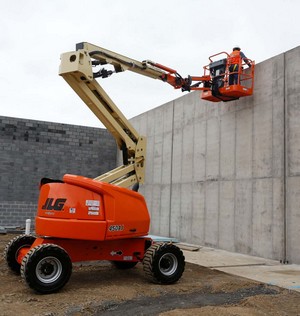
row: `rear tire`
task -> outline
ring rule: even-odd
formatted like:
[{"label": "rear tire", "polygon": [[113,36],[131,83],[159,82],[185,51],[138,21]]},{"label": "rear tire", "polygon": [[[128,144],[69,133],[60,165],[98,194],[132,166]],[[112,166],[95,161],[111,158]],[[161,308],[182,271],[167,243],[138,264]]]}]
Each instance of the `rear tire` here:
[{"label": "rear tire", "polygon": [[72,263],[70,258],[66,251],[59,246],[52,244],[41,244],[31,249],[24,258],[21,265],[21,275],[29,287],[38,292],[43,294],[47,294],[59,291],[68,281],[72,272]]},{"label": "rear tire", "polygon": [[3,255],[4,259],[6,262],[9,268],[14,272],[18,274],[20,274],[20,269],[21,265],[19,264],[17,260],[18,254],[20,250],[21,249],[25,247],[31,247],[34,242],[36,238],[34,236],[28,235],[19,235],[12,239],[6,246]]},{"label": "rear tire", "polygon": [[182,252],[178,247],[171,243],[157,243],[149,247],[145,254],[143,261],[144,270],[148,279],[155,283],[166,284],[171,284],[177,282],[181,277],[184,271],[185,265],[185,260],[184,256]]}]

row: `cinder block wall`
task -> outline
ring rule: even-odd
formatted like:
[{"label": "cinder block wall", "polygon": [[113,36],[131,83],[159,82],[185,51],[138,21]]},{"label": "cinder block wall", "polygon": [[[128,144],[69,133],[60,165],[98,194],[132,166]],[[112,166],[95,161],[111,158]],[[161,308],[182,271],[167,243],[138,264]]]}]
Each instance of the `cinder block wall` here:
[{"label": "cinder block wall", "polygon": [[34,219],[39,191],[38,187],[41,178],[46,177],[57,179],[61,179],[65,173],[77,174],[92,178],[114,168],[116,164],[116,143],[112,136],[104,129],[70,125],[5,117],[0,116],[0,226],[24,226],[26,218]]},{"label": "cinder block wall", "polygon": [[236,252],[291,262],[300,263],[299,241],[300,237],[300,90],[300,46],[292,50],[258,64],[256,68],[255,89],[253,96],[226,103],[211,103],[200,100],[199,93],[191,93],[132,119],[133,124],[141,134],[146,135],[148,141],[147,154],[146,183],[141,190],[145,195],[152,218],[151,233],[156,234],[178,237],[181,241],[214,247]]}]

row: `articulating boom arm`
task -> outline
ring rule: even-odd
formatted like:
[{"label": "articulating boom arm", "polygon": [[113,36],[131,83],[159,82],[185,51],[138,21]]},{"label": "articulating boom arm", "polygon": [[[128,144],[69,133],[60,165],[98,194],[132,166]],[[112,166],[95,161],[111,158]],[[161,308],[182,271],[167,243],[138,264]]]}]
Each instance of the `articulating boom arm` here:
[{"label": "articulating boom arm", "polygon": [[[141,62],[133,59],[94,45],[86,42],[76,44],[76,50],[83,50],[87,51],[91,58],[94,59],[93,64],[94,66],[110,64],[114,66],[114,71],[108,70],[103,68],[93,74],[94,78],[100,77],[105,78],[115,73],[122,72],[128,70],[154,79],[158,79],[171,85],[176,89],[182,89],[182,91],[201,90],[207,90],[207,88],[201,87],[199,88],[200,84],[209,82],[212,78],[208,75],[204,76],[189,76],[186,78],[182,78],[180,74],[176,70],[149,60],[145,60]],[[192,81],[196,81],[198,82],[192,85]]]},{"label": "articulating boom arm", "polygon": [[[138,133],[129,122],[95,79],[98,78],[105,78],[111,75],[111,74],[129,70],[148,77],[161,80],[171,85],[176,89],[180,88],[184,91],[197,90],[207,88],[199,88],[200,83],[205,83],[210,80],[210,76],[181,78],[177,71],[157,63],[148,60],[140,62],[86,42],[76,44],[76,51],[65,53],[61,55],[61,63],[59,73],[67,82],[105,126],[114,137],[120,150],[123,152],[123,165],[115,169],[95,178],[97,180],[117,185],[123,187],[129,187],[135,184],[144,183],[146,144],[146,138],[138,134]],[[94,72],[92,68],[107,64],[112,64],[115,70],[108,70],[103,68]],[[200,81],[192,86],[191,84],[194,80]]]}]

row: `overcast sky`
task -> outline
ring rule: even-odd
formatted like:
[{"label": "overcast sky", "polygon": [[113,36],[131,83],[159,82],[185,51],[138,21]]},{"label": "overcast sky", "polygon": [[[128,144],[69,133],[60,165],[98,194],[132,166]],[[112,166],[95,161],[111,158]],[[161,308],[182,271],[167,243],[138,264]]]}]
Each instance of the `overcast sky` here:
[{"label": "overcast sky", "polygon": [[[208,56],[221,51],[231,52],[232,46],[239,45],[248,58],[254,59],[258,63],[300,45],[299,33],[300,29],[300,0],[257,0],[247,1],[229,0],[225,1],[179,0],[91,0],[87,1],[71,0],[0,0],[1,27],[0,44],[1,81],[0,94],[0,115],[97,127],[101,126],[97,118],[58,74],[61,53],[75,50],[75,43],[86,41],[140,61],[149,59],[165,65],[177,70],[182,76],[203,74],[203,66],[208,63]],[[162,82],[138,75],[127,71],[99,81],[127,118],[133,117],[169,101],[182,96],[181,92]]]}]

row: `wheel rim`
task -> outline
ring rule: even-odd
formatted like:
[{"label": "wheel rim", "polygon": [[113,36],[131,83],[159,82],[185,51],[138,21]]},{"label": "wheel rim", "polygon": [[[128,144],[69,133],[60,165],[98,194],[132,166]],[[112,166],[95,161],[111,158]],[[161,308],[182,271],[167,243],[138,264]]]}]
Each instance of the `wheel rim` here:
[{"label": "wheel rim", "polygon": [[45,257],[37,264],[36,269],[36,275],[39,281],[43,282],[44,283],[52,283],[54,282],[61,276],[62,272],[62,265],[60,261],[55,257]]},{"label": "wheel rim", "polygon": [[21,246],[20,246],[15,253],[15,260],[17,261],[19,253],[19,252],[22,248],[29,247],[30,249],[31,245],[32,244],[25,244]]},{"label": "wheel rim", "polygon": [[178,266],[178,262],[177,258],[174,254],[170,253],[166,253],[160,258],[159,263],[159,269],[162,274],[166,276],[170,276],[176,272]]}]

